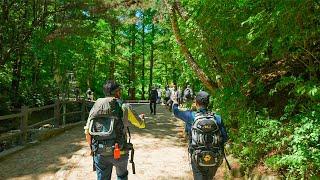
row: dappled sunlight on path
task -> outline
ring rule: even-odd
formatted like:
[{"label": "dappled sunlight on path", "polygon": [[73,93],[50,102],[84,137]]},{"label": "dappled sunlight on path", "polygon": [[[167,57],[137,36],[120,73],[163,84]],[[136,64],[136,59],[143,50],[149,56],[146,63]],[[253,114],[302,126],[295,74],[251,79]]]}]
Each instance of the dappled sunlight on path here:
[{"label": "dappled sunlight on path", "polygon": [[[146,113],[146,129],[131,128],[132,141],[135,148],[135,154],[136,174],[132,175],[131,164],[128,164],[129,174],[129,179],[192,179],[186,144],[179,136],[182,130],[181,123],[172,117],[171,113],[163,107],[159,106],[157,115],[149,115],[148,105],[134,105],[135,110],[139,113]],[[89,154],[89,148],[85,142],[82,125],[65,132],[65,133],[50,139],[38,145],[29,148],[23,151],[13,155],[2,161],[0,165],[0,179],[96,179],[96,175],[92,170],[92,158]],[[115,170],[113,173],[113,179],[115,179]]]},{"label": "dappled sunlight on path", "polygon": [[21,152],[19,152],[7,158],[0,163],[0,179],[51,179],[49,178],[55,179],[54,176],[56,172],[60,169],[65,166],[73,166],[73,164],[69,161],[72,156],[84,146],[83,137],[78,135],[82,133],[78,133],[84,128],[80,127],[73,128],[75,129],[67,131],[63,134],[59,136],[50,139],[38,145],[29,148]]}]

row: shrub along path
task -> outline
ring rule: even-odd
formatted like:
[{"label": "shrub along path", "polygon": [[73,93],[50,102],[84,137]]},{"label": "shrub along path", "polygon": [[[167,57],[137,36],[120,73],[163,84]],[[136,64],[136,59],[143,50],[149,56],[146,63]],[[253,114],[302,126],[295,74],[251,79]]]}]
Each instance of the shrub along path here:
[{"label": "shrub along path", "polygon": [[[159,106],[157,115],[149,115],[148,105],[135,105],[135,110],[139,113],[144,112],[146,115],[146,129],[138,129],[131,127],[132,141],[135,148],[135,154],[136,174],[132,175],[131,164],[128,164],[129,174],[129,179],[134,179],[139,180],[144,179],[148,180],[153,179],[193,179],[187,151],[187,145],[183,137],[183,123],[172,116],[170,112],[166,110],[163,106]],[[29,148],[23,151],[13,155],[0,162],[0,179],[65,179],[96,179],[96,175],[92,170],[92,158],[89,154],[89,148],[86,143],[83,132],[83,127],[81,126],[70,130],[56,137],[50,139],[38,145]],[[226,174],[226,169],[224,163],[219,169],[216,175],[216,179],[223,179]],[[112,179],[116,179],[114,168]]]}]

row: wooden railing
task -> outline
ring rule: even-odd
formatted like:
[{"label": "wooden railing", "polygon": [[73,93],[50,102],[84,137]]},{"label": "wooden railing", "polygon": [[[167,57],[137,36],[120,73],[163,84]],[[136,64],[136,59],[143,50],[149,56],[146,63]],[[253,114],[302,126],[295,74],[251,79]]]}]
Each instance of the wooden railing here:
[{"label": "wooden railing", "polygon": [[[85,121],[88,111],[87,105],[93,102],[82,100],[69,100],[65,101],[57,100],[54,104],[41,107],[37,107],[31,108],[27,106],[23,106],[20,113],[2,116],[0,116],[0,124],[2,120],[3,121],[20,121],[18,130],[16,130],[11,133],[5,133],[0,136],[0,142],[4,140],[12,138],[14,136],[20,136],[19,144],[24,145],[27,141],[27,136],[28,132],[37,127],[41,126],[45,124],[50,124],[55,128],[59,128],[59,126],[65,126],[67,122],[66,121],[66,117],[70,115],[75,115],[79,114],[81,118],[81,121]],[[31,113],[50,109],[54,107],[54,112],[53,117],[43,120],[34,124],[28,125],[29,120]],[[81,110],[72,112],[66,112],[66,108],[68,103],[81,103]],[[62,109],[62,114],[61,112]]]},{"label": "wooden railing", "polygon": [[137,103],[141,104],[145,103],[149,103],[149,100],[125,100],[125,103]]},{"label": "wooden railing", "polygon": [[[5,141],[11,140],[15,137],[19,145],[23,145],[27,143],[28,139],[28,133],[36,133],[39,131],[39,127],[41,127],[46,124],[50,124],[51,128],[56,128],[63,127],[67,124],[67,116],[80,117],[80,121],[85,121],[87,117],[90,110],[87,105],[93,105],[94,101],[89,101],[82,99],[78,100],[74,99],[65,100],[63,101],[60,99],[53,104],[40,107],[33,107],[23,106],[20,112],[15,114],[0,116],[0,123],[6,121],[18,121],[18,127],[13,130],[0,134],[0,144]],[[45,119],[32,124],[30,124],[32,118],[31,114],[35,112],[36,113],[43,111],[47,112],[53,109],[53,114]],[[81,109],[76,111],[67,112],[67,105],[74,103],[81,103]],[[126,100],[125,103],[137,103],[141,104],[148,103],[148,100]]]}]

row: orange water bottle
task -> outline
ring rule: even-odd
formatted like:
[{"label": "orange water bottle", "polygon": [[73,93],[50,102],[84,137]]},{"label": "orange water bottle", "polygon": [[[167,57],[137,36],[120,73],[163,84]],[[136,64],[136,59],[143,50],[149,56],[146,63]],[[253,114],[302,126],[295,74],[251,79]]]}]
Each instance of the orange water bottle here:
[{"label": "orange water bottle", "polygon": [[120,159],[120,150],[118,144],[119,143],[116,143],[114,149],[114,159],[116,159],[116,160]]}]

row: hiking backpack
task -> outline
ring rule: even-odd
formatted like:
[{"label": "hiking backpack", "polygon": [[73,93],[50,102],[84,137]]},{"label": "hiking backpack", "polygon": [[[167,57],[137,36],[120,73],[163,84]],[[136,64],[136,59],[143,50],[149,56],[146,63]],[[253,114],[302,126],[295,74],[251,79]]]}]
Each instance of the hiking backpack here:
[{"label": "hiking backpack", "polygon": [[119,104],[116,99],[112,98],[99,98],[92,108],[89,115],[90,122],[89,123],[89,133],[92,137],[92,149],[95,153],[108,154],[112,155],[113,150],[113,146],[118,142],[120,149],[127,149],[128,147],[126,130],[123,123],[122,119],[123,113],[121,108]]},{"label": "hiking backpack", "polygon": [[193,124],[191,128],[191,147],[192,157],[198,166],[218,166],[222,163],[223,151],[223,140],[221,131],[215,119],[214,113],[207,112],[207,113],[199,112],[195,114],[195,119]]},{"label": "hiking backpack", "polygon": [[192,97],[191,91],[188,87],[187,89],[185,89],[184,93],[184,97],[186,100],[190,100]]},{"label": "hiking backpack", "polygon": [[153,89],[152,89],[150,93],[150,98],[148,98],[152,101],[156,101],[158,96],[158,94],[157,90]]}]

